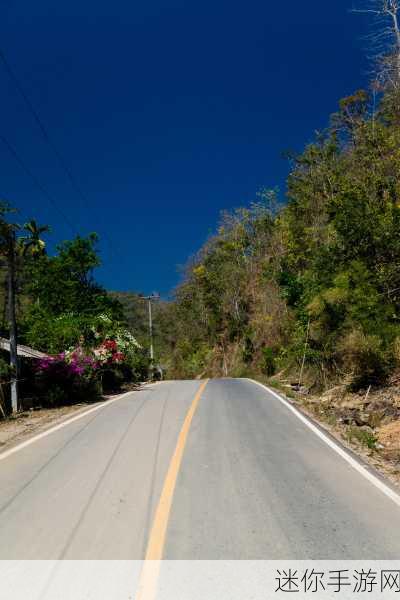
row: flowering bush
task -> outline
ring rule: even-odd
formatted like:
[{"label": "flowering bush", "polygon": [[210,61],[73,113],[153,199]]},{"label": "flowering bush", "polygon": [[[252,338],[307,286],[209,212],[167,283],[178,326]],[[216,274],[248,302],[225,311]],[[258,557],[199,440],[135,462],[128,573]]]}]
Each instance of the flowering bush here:
[{"label": "flowering bush", "polygon": [[123,328],[112,323],[107,316],[103,314],[98,331],[93,335],[94,343],[92,348],[86,348],[84,336],[79,345],[71,348],[55,356],[47,357],[39,361],[37,365],[37,377],[38,385],[50,405],[56,405],[90,400],[97,397],[101,394],[103,385],[106,390],[117,390],[123,382],[142,379],[146,371],[146,365],[145,353],[131,333]]},{"label": "flowering bush", "polygon": [[99,368],[99,364],[93,356],[87,353],[80,347],[74,349],[56,356],[46,357],[38,361],[37,368],[37,386],[43,397],[44,403],[53,406],[63,404],[71,404],[80,401],[92,401],[101,396],[101,383],[98,374]]},{"label": "flowering bush", "polygon": [[141,378],[135,367],[138,355],[142,354],[142,349],[130,332],[120,327],[114,329],[112,337],[106,337],[98,347],[94,349],[93,353],[100,366],[103,385],[106,390],[115,390],[119,388],[124,381],[130,381],[137,380]]},{"label": "flowering bush", "polygon": [[124,362],[125,358],[125,354],[121,352],[116,341],[115,340],[107,339],[97,348],[93,352],[96,359],[101,366],[110,365],[114,363],[120,363]]},{"label": "flowering bush", "polygon": [[69,366],[71,372],[76,375],[85,376],[83,375],[90,376],[100,367],[100,362],[96,358],[92,352],[86,351],[80,346],[79,346],[62,353],[60,356]]}]

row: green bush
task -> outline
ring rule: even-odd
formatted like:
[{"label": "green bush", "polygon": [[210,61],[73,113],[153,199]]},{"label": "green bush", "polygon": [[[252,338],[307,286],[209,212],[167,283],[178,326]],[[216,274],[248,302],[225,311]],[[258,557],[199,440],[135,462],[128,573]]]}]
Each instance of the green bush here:
[{"label": "green bush", "polygon": [[3,381],[7,381],[11,378],[12,369],[10,366],[9,362],[8,362],[2,357],[0,357],[0,380]]},{"label": "green bush", "polygon": [[275,352],[273,348],[269,347],[264,347],[262,350],[262,354],[261,369],[264,374],[270,376],[274,375],[276,371],[276,361]]},{"label": "green bush", "polygon": [[371,432],[357,427],[350,427],[346,433],[347,439],[350,443],[355,439],[360,443],[365,446],[372,450],[376,449],[377,439],[375,435]]},{"label": "green bush", "polygon": [[125,369],[119,366],[114,366],[109,368],[105,368],[102,373],[102,386],[105,393],[115,392],[121,389],[122,384],[126,381],[130,381],[130,373]]},{"label": "green bush", "polygon": [[87,338],[93,337],[92,328],[95,320],[90,316],[80,315],[72,313],[66,313],[56,316],[48,314],[37,307],[33,307],[22,326],[22,332],[23,340],[30,346],[51,354],[56,354],[66,349],[77,345],[82,337]]},{"label": "green bush", "polygon": [[68,393],[64,386],[59,384],[52,384],[46,390],[44,398],[44,403],[47,407],[52,408],[63,406],[71,403],[71,397],[68,396]]},{"label": "green bush", "polygon": [[387,356],[383,348],[381,339],[376,335],[370,335],[366,334],[360,330],[353,330],[344,338],[339,346],[339,350],[346,371],[350,374],[351,378],[350,386],[353,390],[362,388],[370,385],[383,383],[387,378],[389,366]]},{"label": "green bush", "polygon": [[149,354],[146,349],[140,348],[135,353],[128,357],[127,363],[131,371],[131,380],[138,382],[147,380],[148,375],[150,366],[150,359]]}]

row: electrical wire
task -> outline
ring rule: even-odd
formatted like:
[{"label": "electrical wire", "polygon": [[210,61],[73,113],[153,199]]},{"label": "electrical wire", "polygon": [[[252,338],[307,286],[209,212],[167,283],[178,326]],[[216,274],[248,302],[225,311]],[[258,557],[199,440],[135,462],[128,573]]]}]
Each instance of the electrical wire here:
[{"label": "electrical wire", "polygon": [[10,143],[4,136],[5,135],[0,134],[0,139],[22,169],[26,174],[33,181],[36,186],[60,215],[72,231],[74,235],[78,233],[75,227],[64,212],[60,208],[57,203],[52,196],[39,180],[32,172],[27,166],[15,149]]},{"label": "electrical wire", "polygon": [[[56,157],[62,169],[65,173],[72,187],[88,208],[89,204],[86,196],[77,182],[71,170],[66,163],[63,157],[53,142],[46,128],[37,111],[29,98],[15,73],[5,56],[4,51],[0,49],[0,59],[7,73],[17,89],[34,119],[40,131],[43,138],[50,148],[53,153]],[[102,234],[107,241],[113,254],[116,255],[114,246],[110,238],[106,232]],[[6,141],[5,144],[9,146],[10,151],[16,156],[14,152],[10,147]],[[52,203],[55,205],[53,200]]]}]

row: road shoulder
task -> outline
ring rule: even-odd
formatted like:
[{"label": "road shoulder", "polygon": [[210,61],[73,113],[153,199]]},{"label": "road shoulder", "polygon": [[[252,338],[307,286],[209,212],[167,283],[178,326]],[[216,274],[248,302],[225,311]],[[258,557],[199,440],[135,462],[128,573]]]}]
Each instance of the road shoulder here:
[{"label": "road shoulder", "polygon": [[400,498],[400,475],[397,471],[393,473],[392,465],[388,465],[385,460],[372,451],[368,452],[361,445],[351,444],[346,440],[340,427],[335,427],[320,419],[303,404],[300,399],[288,397],[284,392],[268,385],[269,384],[250,378],[246,379],[261,387],[271,394],[280,399],[283,403],[287,405],[304,420],[308,421],[311,428],[316,428],[321,435],[320,437],[326,437],[328,444],[336,445],[340,453],[345,453],[349,458],[349,462],[353,461],[384,486],[386,486]]},{"label": "road shoulder", "polygon": [[[136,390],[131,390],[117,395],[105,396],[102,400],[92,403],[84,403],[68,406],[57,407],[59,408],[33,410],[20,412],[15,416],[0,420],[0,456],[14,448],[52,430],[52,429],[66,424],[72,419],[83,417],[95,410],[100,410],[100,409],[130,393]],[[141,389],[148,384],[143,384],[136,389]]]}]

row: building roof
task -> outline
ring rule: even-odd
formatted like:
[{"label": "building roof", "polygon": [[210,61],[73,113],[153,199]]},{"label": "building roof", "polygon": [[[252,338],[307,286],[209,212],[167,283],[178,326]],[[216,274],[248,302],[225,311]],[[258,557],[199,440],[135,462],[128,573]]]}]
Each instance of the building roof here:
[{"label": "building roof", "polygon": [[[22,345],[18,345],[17,350],[18,356],[37,359],[44,358],[47,356],[46,354],[26,346]],[[0,338],[0,349],[10,352],[10,341],[5,338]]]}]

